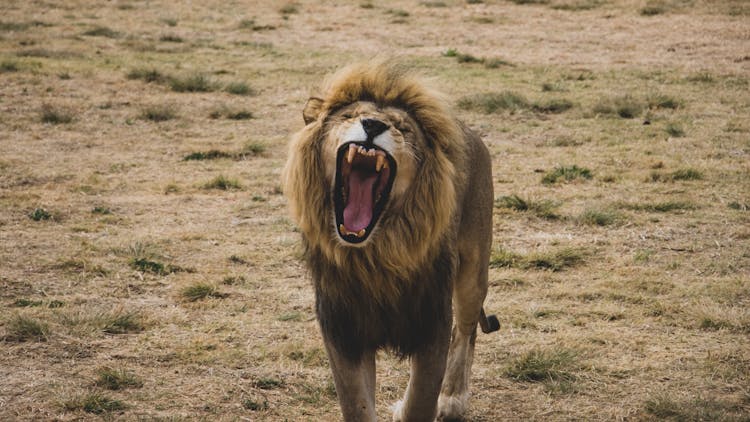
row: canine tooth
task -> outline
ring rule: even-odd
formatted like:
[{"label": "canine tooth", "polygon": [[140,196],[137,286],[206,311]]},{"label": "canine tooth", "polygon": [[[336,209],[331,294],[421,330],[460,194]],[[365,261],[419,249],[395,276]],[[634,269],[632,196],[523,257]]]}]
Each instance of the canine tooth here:
[{"label": "canine tooth", "polygon": [[361,229],[357,234],[356,232],[357,237],[362,237],[364,236],[366,231],[365,229]]},{"label": "canine tooth", "polygon": [[376,172],[380,172],[383,167],[385,163],[385,159],[383,155],[378,154],[376,160]]},{"label": "canine tooth", "polygon": [[339,229],[339,231],[343,234],[347,234],[345,228],[346,227],[342,224],[340,224]]},{"label": "canine tooth", "polygon": [[354,157],[357,151],[357,147],[353,144],[350,144],[349,151],[348,149],[347,156],[347,161],[348,163],[352,163]]}]

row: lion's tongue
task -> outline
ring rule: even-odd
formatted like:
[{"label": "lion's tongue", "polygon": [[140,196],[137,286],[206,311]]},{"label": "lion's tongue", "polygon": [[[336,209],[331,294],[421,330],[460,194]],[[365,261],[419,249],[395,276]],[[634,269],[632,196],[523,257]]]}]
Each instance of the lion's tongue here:
[{"label": "lion's tongue", "polygon": [[372,220],[373,206],[373,187],[377,179],[377,174],[364,173],[356,170],[350,174],[349,181],[349,188],[348,201],[344,210],[344,226],[351,232],[358,232],[368,226]]}]

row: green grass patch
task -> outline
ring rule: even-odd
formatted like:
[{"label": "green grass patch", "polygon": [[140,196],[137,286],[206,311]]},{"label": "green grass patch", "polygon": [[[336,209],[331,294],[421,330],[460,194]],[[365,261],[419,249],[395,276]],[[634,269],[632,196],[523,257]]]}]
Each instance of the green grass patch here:
[{"label": "green grass patch", "polygon": [[228,259],[229,262],[235,264],[240,264],[245,265],[250,263],[244,258],[238,255],[231,255]]},{"label": "green grass patch", "polygon": [[668,123],[665,128],[665,132],[671,136],[676,138],[685,136],[685,132],[681,125],[677,123]]},{"label": "green grass patch", "polygon": [[99,393],[88,393],[88,394],[65,401],[63,404],[64,409],[68,411],[83,411],[89,413],[99,415],[124,410],[127,408],[125,404],[120,401]]},{"label": "green grass patch", "polygon": [[680,169],[670,173],[666,173],[655,171],[650,174],[648,181],[655,182],[662,182],[685,181],[701,180],[705,177],[702,172],[698,170],[690,168]]},{"label": "green grass patch", "polygon": [[302,314],[299,312],[290,312],[281,315],[277,318],[279,321],[286,322],[293,322],[300,321],[302,318]]},{"label": "green grass patch", "polygon": [[165,265],[159,262],[150,259],[144,258],[135,258],[130,262],[131,267],[139,271],[146,273],[152,273],[161,275],[165,275],[170,273]]},{"label": "green grass patch", "polygon": [[156,69],[152,68],[136,68],[129,71],[126,76],[128,79],[135,80],[141,80],[148,83],[154,82],[157,83],[165,83],[169,78]]},{"label": "green grass patch", "polygon": [[177,117],[176,107],[171,104],[163,104],[159,105],[151,105],[144,108],[141,112],[140,117],[143,119],[148,120],[154,122],[162,122],[166,121],[171,120]]},{"label": "green grass patch", "polygon": [[489,69],[494,69],[502,67],[514,67],[515,65],[511,62],[507,60],[500,58],[484,58],[482,62],[485,67]]},{"label": "green grass patch", "polygon": [[631,119],[640,115],[644,108],[644,104],[640,101],[628,95],[620,96],[602,99],[594,105],[593,110],[595,114],[603,115],[616,116],[626,119]]},{"label": "green grass patch", "polygon": [[251,111],[240,109],[232,109],[226,106],[222,106],[210,112],[209,118],[214,119],[224,118],[234,120],[245,120],[254,118],[254,117]]},{"label": "green grass patch", "polygon": [[96,379],[95,384],[96,386],[110,390],[120,390],[128,388],[139,388],[143,386],[143,381],[134,374],[123,369],[115,369],[108,367],[104,367],[96,369]]},{"label": "green grass patch", "polygon": [[722,421],[726,422],[735,421],[748,421],[747,414],[742,416],[743,411],[742,407],[735,404],[699,397],[694,397],[681,400],[678,400],[667,394],[661,393],[647,400],[644,405],[646,412],[659,420],[674,421],[696,422],[701,421]]},{"label": "green grass patch", "polygon": [[42,342],[48,340],[50,332],[49,325],[34,318],[21,315],[17,315],[6,322],[6,331],[5,340],[8,341],[20,342],[35,341]]},{"label": "green grass patch", "polygon": [[134,311],[129,312],[116,312],[103,316],[103,324],[102,331],[109,334],[118,334],[137,333],[145,330],[145,326],[144,319],[140,312]]},{"label": "green grass patch", "polygon": [[[256,156],[261,155],[265,152],[266,148],[265,144],[254,142],[249,142],[242,147],[239,151],[234,152],[230,152],[218,150],[211,150],[200,152],[194,152],[187,155],[182,159],[185,161],[195,161],[221,159],[231,159],[240,160],[250,156]],[[219,176],[210,183],[215,182],[209,188],[207,183],[204,188],[229,189],[240,189],[241,187],[238,181],[221,176]]]},{"label": "green grass patch", "polygon": [[520,263],[522,263],[524,259],[521,255],[511,252],[501,248],[496,248],[493,252],[490,258],[490,262],[489,264],[490,268],[507,268],[518,267]]},{"label": "green grass patch", "polygon": [[562,181],[569,182],[577,180],[588,180],[593,177],[591,172],[589,169],[574,165],[570,166],[559,166],[548,172],[543,176],[541,182],[544,184],[553,184]]},{"label": "green grass patch", "polygon": [[402,9],[389,9],[384,12],[398,18],[405,18],[410,16],[409,12],[406,11]]},{"label": "green grass patch", "polygon": [[660,1],[650,1],[644,6],[639,10],[640,15],[645,16],[654,16],[666,13],[667,9],[666,5]]},{"label": "green grass patch", "polygon": [[262,155],[266,152],[267,148],[265,144],[255,141],[251,141],[244,144],[239,154],[243,156],[249,155],[254,156]]},{"label": "green grass patch", "polygon": [[199,282],[186,287],[180,291],[180,295],[185,301],[194,302],[209,298],[223,298],[228,295],[222,294],[215,286],[205,283]]},{"label": "green grass patch", "polygon": [[260,402],[250,399],[246,399],[242,401],[243,408],[252,411],[262,411],[268,409],[268,403],[266,399]]},{"label": "green grass patch", "polygon": [[682,107],[682,101],[670,96],[663,94],[659,94],[651,96],[647,99],[647,104],[649,108],[654,109],[670,109],[674,110]]},{"label": "green grass patch", "polygon": [[255,20],[251,19],[242,19],[238,25],[240,29],[249,29],[253,31],[261,31],[272,30],[276,29],[276,26],[267,24],[263,25],[264,24],[256,24]]},{"label": "green grass patch", "polygon": [[557,98],[559,99],[552,99],[534,102],[531,106],[532,110],[542,113],[557,114],[562,113],[574,107],[574,105],[572,101],[565,99]]},{"label": "green grass patch", "polygon": [[461,63],[483,63],[484,59],[476,57],[470,54],[456,54],[455,56],[458,62]]},{"label": "green grass patch", "polygon": [[480,112],[487,114],[497,113],[503,111],[515,111],[528,108],[529,104],[528,100],[520,94],[510,91],[505,91],[501,92],[476,94],[461,98],[458,102],[458,107],[465,110]]},{"label": "green grass patch", "polygon": [[176,35],[168,34],[164,35],[162,35],[158,40],[162,42],[181,43],[185,41],[180,37]]},{"label": "green grass patch", "polygon": [[267,377],[257,379],[253,384],[255,387],[264,390],[268,390],[277,389],[285,385],[283,381],[279,379]]},{"label": "green grass patch", "polygon": [[202,185],[204,189],[211,189],[226,190],[241,189],[242,187],[237,179],[229,178],[223,175],[220,175]]},{"label": "green grass patch", "polygon": [[183,158],[183,161],[194,161],[209,160],[229,158],[234,158],[235,154],[223,151],[217,150],[211,150],[203,152],[194,152],[187,155]]},{"label": "green grass patch", "polygon": [[55,107],[50,104],[43,104],[41,109],[40,118],[41,122],[51,124],[67,124],[73,122],[74,118],[72,111],[59,107]]},{"label": "green grass patch", "polygon": [[37,208],[28,214],[29,218],[35,221],[42,221],[54,219],[51,213],[45,209],[43,208]]},{"label": "green grass patch", "polygon": [[247,281],[246,277],[245,277],[241,275],[237,276],[228,276],[223,278],[222,280],[222,284],[227,285],[241,285],[246,283]]},{"label": "green grass patch", "polygon": [[13,61],[4,61],[0,62],[0,73],[10,73],[19,71],[20,69],[17,63]]},{"label": "green grass patch", "polygon": [[575,381],[576,377],[572,372],[575,368],[577,361],[577,354],[567,349],[553,349],[547,350],[537,349],[533,349],[515,358],[504,371],[505,376],[519,382],[530,382],[535,383],[540,382],[544,383],[558,381],[565,381],[570,382]]},{"label": "green grass patch", "polygon": [[675,171],[670,174],[670,178],[673,180],[681,180],[686,181],[699,180],[703,180],[704,176],[702,172],[696,169],[690,168],[683,169],[679,169]]},{"label": "green grass patch", "polygon": [[551,1],[549,0],[509,0],[513,3],[519,5],[543,5],[547,4]]},{"label": "green grass patch", "polygon": [[537,252],[531,254],[525,257],[522,263],[523,267],[529,269],[550,270],[554,272],[562,271],[567,268],[579,265],[583,262],[588,254],[586,251],[570,247],[566,247],[557,250]]},{"label": "green grass patch", "polygon": [[36,307],[41,306],[44,302],[40,300],[38,301],[23,298],[19,298],[14,301],[11,306],[16,307]]},{"label": "green grass patch", "polygon": [[557,10],[572,11],[582,11],[595,9],[603,4],[603,0],[570,0],[554,3],[551,6],[552,8]]},{"label": "green grass patch", "polygon": [[107,215],[113,214],[110,208],[100,206],[96,206],[94,207],[93,207],[91,212],[94,214]]},{"label": "green grass patch", "polygon": [[700,329],[710,331],[715,331],[723,329],[733,329],[734,325],[728,321],[720,318],[715,318],[706,316],[700,319],[699,326]]},{"label": "green grass patch", "polygon": [[230,111],[225,115],[227,119],[236,120],[246,120],[251,119],[255,116],[253,116],[252,112],[244,110],[238,110],[234,111]]},{"label": "green grass patch", "polygon": [[202,74],[193,74],[189,75],[176,77],[171,77],[167,80],[172,91],[184,93],[187,92],[191,93],[200,92],[212,92],[218,90],[218,84],[207,76]]},{"label": "green grass patch", "polygon": [[44,48],[33,48],[31,49],[26,49],[18,51],[14,54],[19,57],[32,57],[36,58],[59,59],[68,59],[79,58],[83,56],[79,53],[65,50],[52,50]]},{"label": "green grass patch", "polygon": [[576,266],[583,263],[588,253],[587,251],[570,247],[566,247],[555,250],[536,252],[526,255],[522,255],[499,248],[495,249],[491,255],[489,264],[491,268],[511,268],[541,270],[549,270],[555,272],[561,271],[567,268]]},{"label": "green grass patch", "polygon": [[245,82],[229,82],[225,87],[225,91],[231,94],[247,96],[251,95],[255,95],[257,93]]},{"label": "green grass patch", "polygon": [[618,208],[635,211],[658,212],[664,213],[673,211],[692,210],[698,208],[693,203],[681,201],[663,201],[665,202],[647,203],[638,204],[636,203],[622,203],[618,204]]},{"label": "green grass patch", "polygon": [[555,211],[561,204],[546,200],[537,201],[521,197],[516,194],[513,194],[508,196],[502,196],[495,200],[495,208],[508,209],[523,212],[530,212],[541,218],[550,219],[556,219],[560,217]]},{"label": "green grass patch", "polygon": [[82,33],[82,35],[87,36],[91,36],[111,38],[117,38],[122,37],[120,33],[111,29],[107,27],[101,26],[97,26],[93,28]]},{"label": "green grass patch", "polygon": [[283,6],[279,9],[279,13],[280,13],[285,16],[299,13],[299,5],[295,3],[287,3],[287,4]]},{"label": "green grass patch", "polygon": [[746,203],[741,203],[737,201],[733,201],[727,204],[727,206],[731,209],[739,211],[746,211],[750,210],[750,205]]},{"label": "green grass patch", "polygon": [[694,73],[690,75],[685,80],[689,82],[706,83],[713,83],[715,80],[714,76],[709,72],[700,72]]},{"label": "green grass patch", "polygon": [[611,210],[589,209],[583,212],[578,218],[578,221],[583,224],[599,226],[608,226],[618,224],[625,219],[623,215]]},{"label": "green grass patch", "polygon": [[467,64],[483,64],[486,68],[493,69],[505,66],[513,67],[514,65],[510,62],[500,58],[482,58],[467,54],[461,53],[455,49],[449,49],[442,53],[442,57],[448,57],[455,58],[458,63]]}]

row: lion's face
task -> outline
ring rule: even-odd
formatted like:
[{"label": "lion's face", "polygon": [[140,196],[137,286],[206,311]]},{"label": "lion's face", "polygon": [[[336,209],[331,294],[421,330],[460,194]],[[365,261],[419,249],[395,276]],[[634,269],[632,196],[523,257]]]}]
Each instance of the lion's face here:
[{"label": "lion's face", "polygon": [[333,200],[333,217],[338,238],[347,245],[363,245],[377,229],[382,216],[398,208],[414,179],[419,159],[419,149],[424,146],[423,136],[418,125],[405,111],[392,107],[381,109],[371,102],[359,101],[339,109],[327,117],[324,125],[323,158],[327,181],[331,189]]}]

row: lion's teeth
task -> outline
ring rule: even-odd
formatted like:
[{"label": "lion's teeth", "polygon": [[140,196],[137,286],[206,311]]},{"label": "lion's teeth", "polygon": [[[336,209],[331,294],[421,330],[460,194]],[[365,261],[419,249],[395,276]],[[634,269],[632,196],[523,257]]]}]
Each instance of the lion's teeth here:
[{"label": "lion's teeth", "polygon": [[378,153],[376,160],[376,172],[380,172],[383,167],[385,163],[385,159],[383,155],[379,155]]},{"label": "lion's teeth", "polygon": [[344,225],[342,224],[340,224],[339,229],[340,233],[345,234],[346,234],[346,230]]},{"label": "lion's teeth", "polygon": [[348,151],[347,154],[347,162],[351,164],[355,155],[357,151],[357,149],[356,145],[352,144],[351,143]]},{"label": "lion's teeth", "polygon": [[356,232],[357,237],[362,237],[364,236],[366,231],[365,229],[361,229],[357,234]]}]

